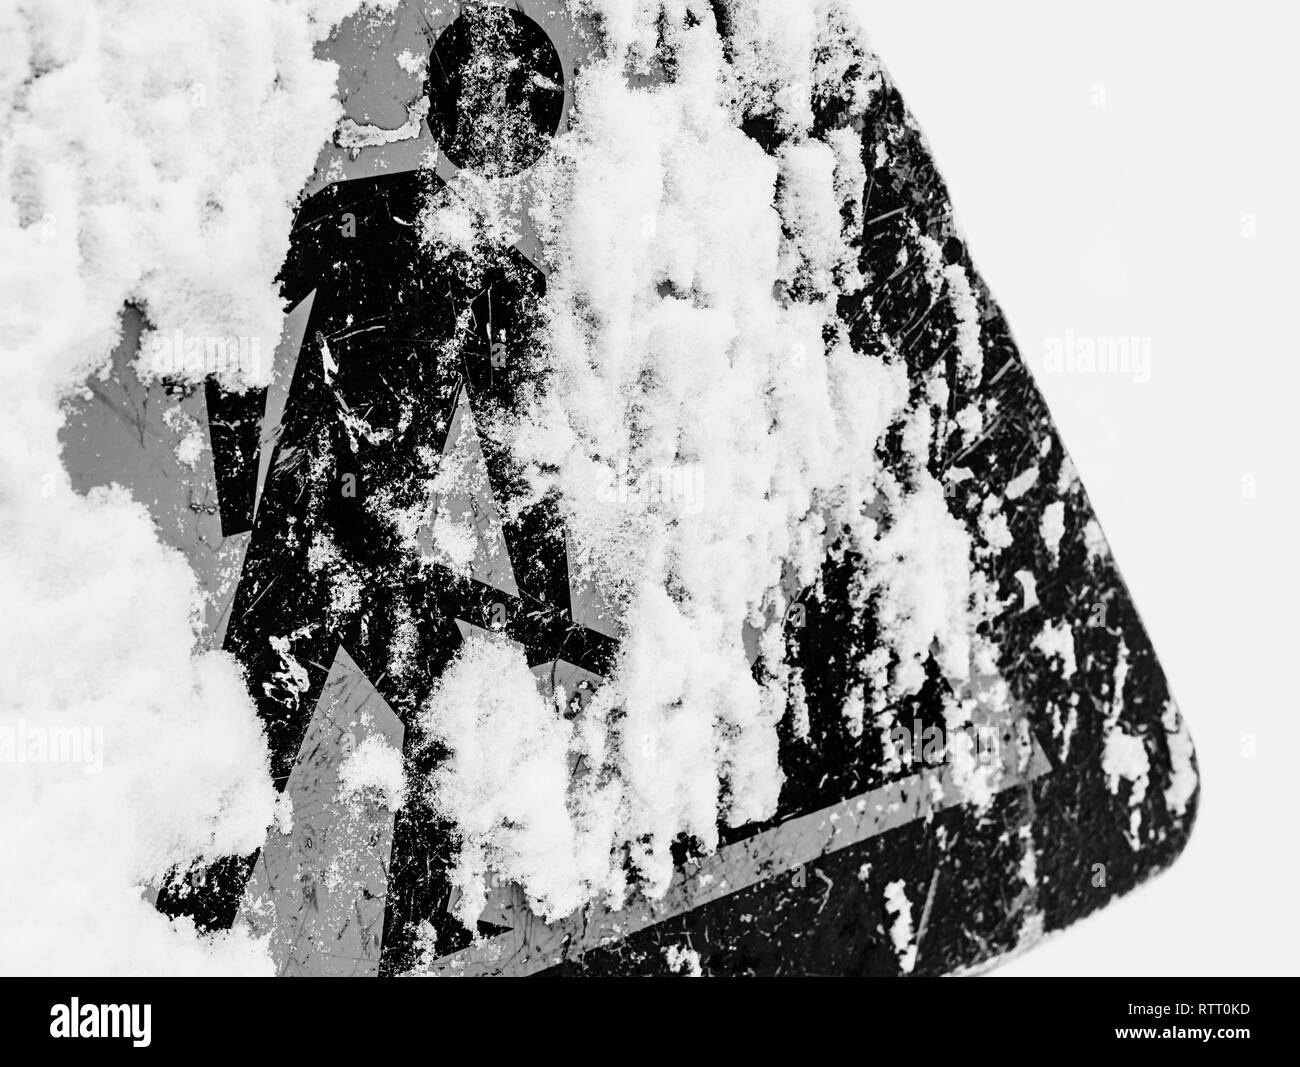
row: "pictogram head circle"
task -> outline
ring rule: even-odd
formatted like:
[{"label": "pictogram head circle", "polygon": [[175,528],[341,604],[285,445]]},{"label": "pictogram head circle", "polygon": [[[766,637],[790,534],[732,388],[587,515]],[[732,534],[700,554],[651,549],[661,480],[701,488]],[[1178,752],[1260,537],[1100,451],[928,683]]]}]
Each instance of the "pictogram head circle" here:
[{"label": "pictogram head circle", "polygon": [[558,53],[543,29],[519,11],[496,4],[481,4],[466,8],[435,42],[429,64],[429,126],[440,149],[458,168],[470,168],[494,179],[519,173],[537,161],[546,150],[562,119],[564,96],[563,68]]}]

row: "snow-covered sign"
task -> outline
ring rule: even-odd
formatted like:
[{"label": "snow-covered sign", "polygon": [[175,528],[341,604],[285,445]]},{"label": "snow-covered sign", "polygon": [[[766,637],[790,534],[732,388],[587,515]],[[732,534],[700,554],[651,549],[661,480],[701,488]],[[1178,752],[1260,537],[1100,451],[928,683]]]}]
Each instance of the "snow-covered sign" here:
[{"label": "snow-covered sign", "polygon": [[925,142],[849,11],[836,0],[401,2],[348,17],[318,51],[337,64],[342,117],[299,203],[281,279],[286,326],[260,389],[224,372],[197,387],[173,366],[146,373],[127,335],[109,372],[69,413],[64,457],[78,487],[124,483],[193,566],[206,602],[205,640],[238,659],[267,735],[281,815],[260,852],[172,873],[157,892],[163,913],[263,934],[280,973],[943,973],[983,967],[1092,911],[1172,861],[1195,817],[1196,775],[1190,740],[1077,477],[997,306],[973,267]]}]

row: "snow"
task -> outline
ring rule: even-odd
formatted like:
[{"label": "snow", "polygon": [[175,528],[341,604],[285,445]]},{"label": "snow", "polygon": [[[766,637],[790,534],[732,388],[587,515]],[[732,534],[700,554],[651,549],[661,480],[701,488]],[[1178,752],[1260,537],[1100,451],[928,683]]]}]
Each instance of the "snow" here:
[{"label": "snow", "polygon": [[989,497],[980,520],[980,531],[982,539],[982,550],[989,552],[997,552],[1011,546],[1014,542],[1007,518],[997,507],[996,501]]},{"label": "snow", "polygon": [[957,320],[958,359],[959,373],[964,384],[971,385],[978,384],[982,374],[983,356],[980,340],[979,307],[968,275],[964,267],[959,264],[950,264],[945,269],[945,280]]},{"label": "snow", "polygon": [[[308,549],[308,569],[313,573],[324,572],[328,582],[330,598],[327,610],[331,622],[350,616],[359,609],[364,588],[360,575],[343,558],[326,533],[317,531]],[[305,686],[306,673],[304,668],[302,675]]]},{"label": "snow", "polygon": [[893,918],[889,933],[895,952],[898,957],[900,970],[904,974],[910,974],[915,965],[918,948],[914,941],[911,907],[906,892],[906,883],[900,879],[887,884],[884,895],[886,910]]},{"label": "snow", "polygon": [[1012,480],[1006,487],[1005,496],[1008,500],[1016,500],[1034,486],[1038,478],[1039,469],[1036,465],[1028,468]]},{"label": "snow", "polygon": [[[861,234],[865,172],[858,134],[848,128],[821,140],[810,135],[811,100],[856,62],[860,73],[849,93],[860,110],[879,83],[878,66],[838,4],[727,3],[737,35],[727,61],[710,13],[688,20],[684,3],[584,4],[602,19],[604,53],[582,70],[568,130],[533,169],[531,214],[550,268],[545,303],[551,363],[514,425],[500,427],[536,498],[556,493],[571,542],[570,555],[620,619],[622,640],[615,666],[574,726],[526,713],[550,768],[533,779],[550,791],[525,822],[511,822],[511,848],[497,840],[489,785],[516,786],[482,765],[481,715],[451,715],[439,696],[440,738],[457,753],[457,780],[479,782],[478,806],[451,802],[445,814],[461,830],[461,918],[472,921],[487,869],[499,863],[548,914],[598,893],[622,894],[630,874],[651,898],[664,890],[674,867],[669,845],[682,833],[714,848],[720,822],[737,825],[772,815],[781,787],[776,728],[784,714],[801,737],[807,716],[799,674],[784,664],[785,569],[799,590],[816,583],[829,536],[842,535],[865,559],[853,596],[876,617],[883,640],[864,664],[879,681],[872,708],[920,689],[932,650],[950,679],[965,680],[971,657],[971,542],[927,469],[930,408],[909,409],[905,370],[893,353],[867,354],[849,347],[833,301],[862,286],[851,242]],[[434,196],[421,223],[425,241],[446,263],[470,263],[478,246],[510,239],[501,194],[465,168],[450,191]],[[982,362],[974,298],[964,271],[945,266],[935,246],[937,283],[958,314],[961,374],[972,380]],[[506,663],[475,645],[452,667],[457,692],[494,687]],[[917,464],[904,483],[875,459],[883,433],[901,420]],[[762,114],[791,136],[775,157],[740,130],[741,117]],[[655,68],[655,49],[671,53],[674,81],[651,85],[628,73]],[[747,624],[758,631],[764,670],[756,681],[741,638]],[[589,774],[568,780],[561,772],[575,744],[590,749]],[[868,708],[860,691],[845,706],[851,728],[861,729]],[[524,700],[525,677],[520,661],[510,670]],[[548,867],[520,861],[543,853],[555,852]]]},{"label": "snow", "polygon": [[[903,4],[865,0],[871,34],[937,155],[980,269],[1006,311],[1091,500],[1071,478],[1071,527],[1061,555],[1093,507],[1099,517],[1097,577],[1111,575],[1111,549],[1191,732],[1205,784],[1188,848],[1158,878],[995,973],[1043,976],[1294,974],[1300,922],[1294,907],[1295,851],[1275,845],[1289,836],[1293,758],[1300,736],[1291,693],[1300,561],[1292,547],[1300,505],[1292,473],[1297,362],[1277,359],[1274,339],[1291,332],[1288,292],[1294,288],[1300,140],[1276,136],[1289,122],[1300,87],[1300,68],[1292,63],[1294,10],[1258,0],[1211,20],[1185,20],[1179,48],[1166,48],[1171,24],[1162,7],[1105,0],[1080,21],[1066,7],[1021,0]],[[1039,375],[1041,341],[1069,326],[1090,335],[1135,332],[1157,337],[1164,360],[1149,383],[1138,388],[1125,376]],[[1219,168],[1200,168],[1206,125],[1216,129],[1222,158],[1246,160],[1226,182]],[[1231,561],[1230,581],[1193,582],[1207,561]],[[1224,60],[1214,94],[1198,93],[1210,52]],[[1241,499],[1241,474],[1251,471],[1260,479],[1257,499]],[[1193,254],[1186,220],[1201,216],[1218,221],[1198,231]],[[1164,762],[1164,728],[1150,734],[1152,762]],[[1256,755],[1242,758],[1242,735],[1249,730],[1261,741]],[[1105,80],[1108,108],[1093,107],[1091,86]],[[1241,231],[1244,212],[1259,223],[1254,238]],[[1083,730],[1070,759],[1085,755]]]},{"label": "snow", "polygon": [[1020,876],[1027,886],[1035,889],[1038,885],[1037,860],[1037,853],[1032,830],[1028,824],[1021,826],[1018,835],[1023,844],[1024,849],[1018,869]]},{"label": "snow", "polygon": [[1034,575],[1030,571],[1022,569],[1015,572],[1014,577],[1022,586],[1021,610],[1026,611],[1039,605],[1037,593],[1037,583]]},{"label": "snow", "polygon": [[399,67],[406,73],[413,76],[423,77],[428,65],[428,56],[422,53],[418,54],[403,49],[396,57]]},{"label": "snow", "polygon": [[1130,842],[1134,848],[1139,847],[1137,837],[1141,821],[1141,806],[1144,802],[1147,789],[1150,764],[1145,742],[1142,736],[1127,733],[1122,726],[1116,725],[1107,732],[1102,758],[1102,768],[1107,777],[1109,790],[1117,792],[1120,778],[1127,780],[1132,786],[1129,798],[1130,814]]},{"label": "snow", "polygon": [[[780,788],[775,729],[795,683],[771,656],[777,677],[765,688],[754,681],[740,639],[745,622],[762,622],[771,641],[786,607],[779,583],[783,560],[791,559],[803,585],[814,580],[823,549],[817,496],[838,494],[846,522],[870,499],[874,444],[906,396],[901,369],[853,353],[841,341],[825,356],[821,330],[835,315],[826,297],[848,260],[835,184],[853,171],[842,150],[817,141],[798,140],[774,160],[738,129],[735,107],[776,70],[809,67],[814,13],[769,5],[742,22],[757,35],[740,47],[748,59],[732,69],[708,20],[691,29],[670,4],[667,35],[677,63],[677,81],[654,89],[634,88],[624,74],[637,18],[611,31],[611,56],[584,71],[573,128],[542,165],[542,192],[533,214],[547,236],[552,270],[547,296],[553,355],[552,374],[515,432],[514,449],[541,491],[558,488],[575,546],[623,617],[625,637],[617,668],[600,698],[627,711],[621,771],[632,860],[653,892],[671,872],[670,840],[684,831],[711,845],[720,817],[734,824],[771,814]],[[636,509],[613,507],[600,490],[611,467],[641,473],[685,466],[704,487],[708,507],[660,497]],[[798,130],[806,126],[808,76],[803,97],[780,109],[781,121]],[[807,300],[783,300],[773,293],[779,280],[808,292]],[[803,28],[777,46],[766,35],[793,20]]]},{"label": "snow", "polygon": [[1108,544],[1099,524],[1096,519],[1090,519],[1085,525],[1083,533],[1086,548],[1090,559],[1098,558],[1108,552]]},{"label": "snow", "polygon": [[206,428],[178,406],[167,409],[163,415],[163,423],[179,435],[183,435],[175,451],[176,461],[185,467],[192,469],[201,456],[207,442]]},{"label": "snow", "polygon": [[924,682],[924,666],[933,651],[946,677],[961,681],[968,677],[971,651],[968,625],[971,595],[970,576],[970,538],[963,526],[949,513],[941,486],[932,478],[922,475],[913,494],[906,498],[892,528],[865,546],[867,565],[855,580],[865,589],[880,589],[883,593],[877,616],[882,638],[898,659],[890,695],[915,694]]},{"label": "snow", "polygon": [[400,810],[405,802],[407,785],[401,750],[393,745],[380,733],[371,733],[345,757],[339,768],[340,793],[346,797],[370,796],[392,811]]},{"label": "snow", "polygon": [[1049,658],[1054,658],[1060,661],[1062,677],[1067,680],[1073,677],[1077,669],[1074,632],[1066,621],[1058,624],[1045,623],[1042,630],[1034,639],[1033,647]]},{"label": "snow", "polygon": [[[142,305],[157,339],[185,337],[234,351],[271,353],[279,337],[282,313],[273,279],[287,250],[293,200],[335,124],[334,70],[313,58],[312,46],[352,4],[223,0],[178,13],[164,0],[109,4],[45,1],[5,5],[0,14],[6,61],[0,75],[0,281],[6,295],[0,314],[6,352],[0,366],[0,581],[6,611],[0,621],[0,724],[49,732],[69,728],[103,732],[102,774],[63,762],[6,766],[0,777],[0,911],[0,970],[24,973],[269,973],[263,946],[236,932],[201,939],[188,922],[168,922],[141,891],[173,865],[256,849],[276,811],[265,740],[236,662],[225,654],[195,652],[193,574],[179,555],[161,547],[148,514],[121,491],[98,491],[87,499],[73,494],[58,451],[59,394],[107,360],[126,301]],[[263,381],[270,365],[235,363],[226,376]],[[152,374],[147,348],[141,373]]]},{"label": "snow", "polygon": [[1199,780],[1194,761],[1194,748],[1186,722],[1174,702],[1170,701],[1167,705],[1162,720],[1167,735],[1170,757],[1170,779],[1164,795],[1169,810],[1180,815],[1185,813],[1191,797],[1195,792]]},{"label": "snow", "polygon": [[418,137],[429,108],[429,99],[423,97],[409,108],[406,121],[399,127],[388,129],[371,124],[362,124],[345,117],[340,123],[335,138],[337,145],[355,152],[363,148],[380,146],[406,140],[412,140]]},{"label": "snow", "polygon": [[688,946],[671,945],[664,949],[665,958],[670,970],[688,977],[702,977],[702,970],[700,956],[698,951]]},{"label": "snow", "polygon": [[1060,543],[1064,533],[1064,502],[1058,500],[1050,504],[1045,508],[1040,521],[1040,534],[1044,544],[1054,563],[1059,560],[1059,551]]},{"label": "snow", "polygon": [[1124,708],[1124,693],[1129,671],[1128,648],[1121,642],[1113,679],[1111,705],[1104,724],[1105,733],[1101,758],[1102,771],[1107,775],[1107,785],[1112,794],[1119,795],[1121,778],[1131,784],[1128,796],[1130,814],[1129,845],[1135,849],[1139,847],[1142,810],[1149,782],[1150,761],[1144,736],[1127,732],[1121,720]]},{"label": "snow", "polygon": [[[836,276],[854,270],[856,257],[841,238],[841,209],[843,188],[837,187],[836,169],[848,160],[857,160],[857,156],[844,152],[838,155],[831,145],[816,140],[787,146],[780,156],[777,204],[782,223],[790,235],[782,247],[783,261],[778,269],[781,277],[825,296],[834,289]],[[862,169],[859,161],[854,172],[855,178]]]},{"label": "snow", "polygon": [[1073,463],[1069,456],[1065,456],[1062,460],[1058,476],[1057,485],[1058,492],[1063,494],[1075,488],[1078,483],[1078,475]]},{"label": "snow", "polygon": [[[400,805],[419,790],[453,829],[456,915],[472,928],[496,876],[519,884],[540,917],[562,917],[595,896],[622,898],[632,874],[651,897],[666,889],[680,834],[713,848],[719,829],[771,816],[781,788],[776,729],[782,715],[806,719],[800,677],[783,664],[786,568],[800,591],[815,584],[828,542],[841,535],[865,560],[853,596],[876,617],[882,645],[861,660],[876,680],[871,710],[919,690],[932,652],[951,681],[969,677],[974,623],[995,597],[972,580],[970,538],[927,469],[932,403],[910,407],[905,370],[885,338],[873,353],[853,351],[838,319],[834,297],[862,286],[849,240],[861,235],[864,168],[852,129],[814,138],[811,105],[856,63],[849,110],[861,112],[879,85],[879,68],[839,4],[727,0],[737,37],[727,58],[707,10],[676,0],[585,0],[605,30],[605,57],[585,66],[569,130],[537,168],[533,220],[547,248],[550,368],[507,440],[537,494],[556,491],[575,550],[621,618],[624,635],[613,673],[572,721],[541,693],[519,647],[496,635],[471,633],[422,713],[425,734],[447,754],[429,781],[405,783],[396,753],[368,739],[343,764],[343,789]],[[194,650],[192,577],[181,558],[160,548],[145,510],[112,491],[84,500],[71,494],[57,454],[58,393],[110,351],[125,301],[145,308],[154,357],[183,336],[238,355],[274,352],[283,318],[273,279],[286,251],[293,199],[337,123],[332,67],[312,58],[312,44],[355,5],[338,0],[214,3],[182,21],[160,0],[111,7],[48,3],[1,17],[0,30],[19,45],[18,77],[0,78],[2,234],[13,255],[0,322],[17,354],[0,368],[8,417],[0,426],[0,574],[6,582],[4,721],[103,729],[102,774],[46,764],[0,779],[5,854],[24,857],[0,872],[0,904],[31,921],[0,933],[0,961],[26,970],[267,971],[265,949],[237,931],[206,940],[155,913],[137,890],[175,864],[253,850],[279,815],[263,735],[234,659]],[[422,213],[419,230],[437,256],[516,238],[501,192],[464,169]],[[972,385],[982,369],[978,310],[968,275],[918,234],[934,286],[957,314],[959,374]],[[432,553],[463,572],[480,544],[458,516],[434,513]],[[335,611],[353,608],[361,590],[326,540],[311,543],[311,566],[328,574]],[[272,684],[297,697],[308,687],[295,632],[270,639],[283,667]],[[914,467],[905,478],[879,468],[876,445],[900,421]],[[916,962],[903,883],[887,889],[903,970]],[[791,137],[775,158],[740,130],[742,118],[764,116]],[[428,457],[432,494],[463,491],[466,471],[454,457]],[[675,81],[653,87],[628,73],[649,70],[660,32],[674,61]],[[216,370],[235,384],[266,382],[270,361],[243,357]],[[416,113],[398,131],[342,127],[341,143],[357,148],[410,134]],[[416,619],[401,621],[391,669],[409,671]],[[764,670],[756,680],[741,637],[746,625],[758,630]],[[989,511],[984,522],[994,550],[1011,543],[1005,516]],[[983,426],[979,409],[963,408],[957,422],[969,439]],[[860,732],[869,708],[859,692],[844,710]],[[349,434],[373,437],[362,417],[346,412]],[[395,513],[392,520],[414,536],[420,516]]]},{"label": "snow", "polygon": [[430,795],[436,811],[456,828],[460,849],[449,879],[460,895],[454,914],[470,929],[486,904],[489,872],[525,887],[533,911],[544,918],[560,918],[572,912],[584,899],[583,874],[575,848],[576,828],[567,806],[570,727],[542,697],[518,647],[502,637],[473,634],[452,664],[443,674],[421,720],[429,739],[446,747],[448,755],[432,776]]}]

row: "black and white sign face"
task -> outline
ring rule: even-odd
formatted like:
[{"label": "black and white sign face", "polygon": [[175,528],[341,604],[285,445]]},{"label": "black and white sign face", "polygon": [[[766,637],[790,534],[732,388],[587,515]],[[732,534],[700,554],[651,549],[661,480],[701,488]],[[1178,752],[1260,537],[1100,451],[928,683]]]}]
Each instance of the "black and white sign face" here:
[{"label": "black and white sign face", "polygon": [[[1060,438],[957,231],[946,191],[900,96],[873,58],[829,27],[802,118],[770,106],[786,89],[735,78],[721,131],[689,102],[719,83],[689,80],[712,61],[742,71],[751,33],[718,2],[678,27],[653,27],[626,70],[627,120],[678,107],[686,157],[728,146],[707,168],[665,150],[663,192],[636,231],[589,231],[536,210],[566,173],[585,198],[635,198],[645,159],[602,149],[622,136],[583,88],[607,86],[612,29],[541,1],[504,6],[410,2],[344,23],[324,51],[338,62],[345,117],[302,199],[282,280],[288,311],[270,388],[242,392],[140,384],[129,365],[135,341],[128,332],[103,395],[71,412],[64,453],[79,488],[119,481],[152,509],[166,540],[188,556],[208,597],[208,639],[239,658],[271,743],[274,777],[292,814],[259,853],[176,874],[160,891],[158,908],[214,929],[241,922],[267,934],[283,974],[781,973],[920,974],[978,969],[1103,906],[1174,860],[1196,815],[1196,770],[1189,737]],[[556,362],[557,306],[575,286],[573,258],[605,243],[669,263],[647,288],[637,268],[604,289],[639,328],[619,343],[650,352],[618,397],[639,454],[585,456],[610,477],[575,496],[558,462],[548,488],[520,455],[520,426],[601,422],[614,349],[574,377]],[[755,386],[751,418],[774,451],[726,454],[728,471],[821,449],[819,419],[844,427],[829,449],[855,458],[839,481],[716,486],[714,450],[732,447],[690,403],[732,372]],[[766,536],[775,505],[789,509],[799,548],[763,574],[736,573],[767,593],[744,618],[705,612],[703,588],[726,590],[726,554],[695,561],[708,508],[730,506],[717,544],[743,546]],[[716,199],[748,196],[729,159],[768,175],[773,259],[715,265],[687,237],[714,234]],[[644,640],[653,602],[699,626],[722,617],[735,671],[757,696],[736,711],[730,686],[673,688],[696,664],[695,638]],[[660,531],[674,581],[640,600],[595,544],[643,550],[627,530]],[[784,327],[811,321],[814,346],[784,345],[775,369],[745,370],[747,328],[737,308]],[[605,844],[595,890],[566,910],[551,864],[574,841]],[[683,336],[705,340],[726,333],[716,371],[699,348],[696,388],[675,391]],[[206,427],[210,447],[194,465],[171,463],[189,420]],[[822,165],[836,197],[829,214],[800,191]],[[542,834],[556,765],[564,838]],[[587,305],[583,322],[596,339],[621,309]],[[700,817],[690,779],[699,760],[713,805]],[[674,455],[651,450],[679,406]],[[796,409],[810,382],[828,398],[825,410]],[[707,197],[673,183],[683,174],[724,190]],[[550,717],[525,738],[523,701]],[[772,271],[761,308],[740,291]],[[867,402],[893,389],[892,411],[883,419]],[[827,233],[849,253],[822,263]],[[853,427],[882,427],[852,453]],[[567,737],[544,769],[538,751]],[[496,215],[463,206],[483,195]]]}]

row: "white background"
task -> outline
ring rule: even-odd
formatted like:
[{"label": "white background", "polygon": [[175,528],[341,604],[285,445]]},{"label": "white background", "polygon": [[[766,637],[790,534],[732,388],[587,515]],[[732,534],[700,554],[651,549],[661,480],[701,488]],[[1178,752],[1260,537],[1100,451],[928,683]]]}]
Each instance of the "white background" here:
[{"label": "white background", "polygon": [[[1202,774],[1201,814],[1188,849],[1168,873],[997,971],[1003,974],[1300,974],[1297,805],[1297,610],[1300,580],[1296,557],[1297,314],[1300,310],[1300,158],[1300,11],[1294,4],[1248,0],[1231,3],[1094,0],[1086,4],[1019,0],[859,0],[873,42],[920,122],[947,181],[976,264],[998,298],[1049,403],[1193,733]],[[1144,385],[1127,376],[1047,373],[1043,359],[1046,338],[1077,335],[1150,337],[1152,376]]]}]

